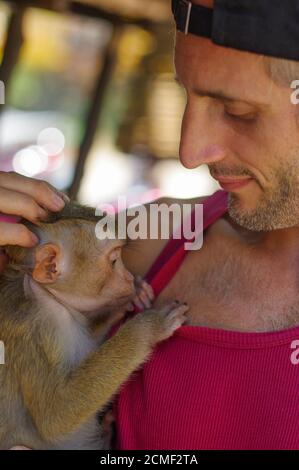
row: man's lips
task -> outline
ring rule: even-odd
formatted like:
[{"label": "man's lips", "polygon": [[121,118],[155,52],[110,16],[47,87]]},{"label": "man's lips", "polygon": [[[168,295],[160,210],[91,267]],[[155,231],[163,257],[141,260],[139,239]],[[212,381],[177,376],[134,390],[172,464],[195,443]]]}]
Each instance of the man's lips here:
[{"label": "man's lips", "polygon": [[224,189],[236,189],[240,187],[242,187],[246,185],[251,181],[254,179],[249,177],[244,178],[230,177],[214,177]]}]

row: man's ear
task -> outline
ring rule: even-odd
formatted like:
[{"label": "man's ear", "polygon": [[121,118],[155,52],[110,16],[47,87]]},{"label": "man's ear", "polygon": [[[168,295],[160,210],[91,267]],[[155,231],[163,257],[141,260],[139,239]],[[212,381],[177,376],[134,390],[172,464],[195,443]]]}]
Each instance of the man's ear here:
[{"label": "man's ear", "polygon": [[43,245],[38,246],[35,250],[35,258],[34,269],[32,275],[33,279],[40,283],[52,283],[56,281],[61,273],[61,263],[62,255],[61,248],[57,245],[52,243],[48,243]]}]

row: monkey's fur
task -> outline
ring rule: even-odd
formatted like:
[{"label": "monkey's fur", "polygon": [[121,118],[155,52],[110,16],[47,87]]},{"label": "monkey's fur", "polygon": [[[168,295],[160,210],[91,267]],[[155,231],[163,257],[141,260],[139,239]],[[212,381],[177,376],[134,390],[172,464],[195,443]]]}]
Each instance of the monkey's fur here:
[{"label": "monkey's fur", "polygon": [[125,322],[113,337],[107,340],[107,332],[125,310],[125,306],[135,295],[132,280],[118,258],[116,272],[110,265],[106,254],[116,241],[102,242],[95,237],[95,225],[99,219],[93,210],[69,203],[59,214],[52,214],[48,221],[35,226],[27,222],[21,221],[39,236],[40,244],[34,248],[6,247],[11,260],[0,279],[0,338],[5,344],[5,364],[0,366],[0,449],[8,449],[16,444],[35,449],[95,449],[110,448],[105,440],[96,414],[106,406],[133,371],[147,359],[156,343],[169,337],[185,320],[186,306],[172,306],[157,311],[151,309]]}]

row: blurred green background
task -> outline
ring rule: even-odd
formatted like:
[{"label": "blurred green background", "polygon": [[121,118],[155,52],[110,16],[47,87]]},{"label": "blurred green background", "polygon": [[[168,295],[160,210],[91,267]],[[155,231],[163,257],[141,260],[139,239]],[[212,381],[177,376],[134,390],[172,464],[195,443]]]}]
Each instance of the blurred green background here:
[{"label": "blurred green background", "polygon": [[129,204],[144,202],[165,195],[186,198],[209,194],[219,187],[210,177],[206,165],[194,170],[184,169],[178,159],[181,120],[184,111],[185,95],[174,81],[173,57],[174,29],[171,16],[170,0],[91,0],[78,2],[25,1],[0,1],[0,79],[5,83],[5,104],[0,105],[0,170],[12,171],[47,180],[60,189],[65,190],[82,202],[94,205],[115,201],[118,195],[126,195]]}]

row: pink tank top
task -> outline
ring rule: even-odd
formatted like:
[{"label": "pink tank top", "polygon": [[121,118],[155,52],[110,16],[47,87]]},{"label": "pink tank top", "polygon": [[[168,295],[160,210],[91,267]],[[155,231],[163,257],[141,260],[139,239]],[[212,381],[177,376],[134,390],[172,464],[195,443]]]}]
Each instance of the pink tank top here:
[{"label": "pink tank top", "polygon": [[[196,326],[183,326],[168,340],[157,346],[151,359],[139,371],[135,372],[123,387],[115,403],[117,435],[117,449],[135,450],[139,449],[146,450],[255,449],[299,449],[299,327],[268,333],[247,333]],[[146,276],[157,296],[170,280],[185,258],[184,240],[170,240]],[[227,211],[227,193],[221,190],[204,200],[204,230]]]}]

